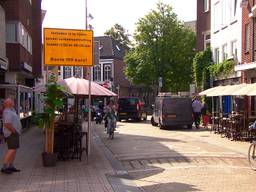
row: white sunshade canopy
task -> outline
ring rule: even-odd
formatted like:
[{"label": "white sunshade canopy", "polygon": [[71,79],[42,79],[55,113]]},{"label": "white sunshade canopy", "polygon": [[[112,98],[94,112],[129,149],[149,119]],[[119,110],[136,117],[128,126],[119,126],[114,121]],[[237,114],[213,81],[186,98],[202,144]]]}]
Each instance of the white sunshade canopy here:
[{"label": "white sunshade canopy", "polygon": [[198,94],[201,95],[205,95],[209,97],[218,96],[239,95],[243,95],[252,96],[256,95],[256,83],[252,84],[248,84],[244,83],[242,84],[232,85],[220,86],[214,87],[203,91]]},{"label": "white sunshade canopy", "polygon": [[216,86],[218,87],[213,87],[205,90],[199,93],[199,95],[204,96],[202,95],[209,96],[207,95],[214,92],[218,89],[221,89],[219,88],[224,86]]}]

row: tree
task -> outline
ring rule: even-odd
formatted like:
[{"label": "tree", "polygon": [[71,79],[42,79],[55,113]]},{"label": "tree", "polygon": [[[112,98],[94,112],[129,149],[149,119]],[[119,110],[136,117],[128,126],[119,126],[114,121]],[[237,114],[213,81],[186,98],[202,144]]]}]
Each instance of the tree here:
[{"label": "tree", "polygon": [[191,75],[192,69],[192,60],[194,56],[195,38],[195,34],[181,22],[177,19],[177,15],[172,11],[172,7],[161,2],[157,4],[157,10],[153,10],[138,21],[134,37],[136,45],[125,57],[125,63],[127,64],[126,73],[127,77],[135,84],[143,84],[146,86],[157,87],[159,77],[162,77],[163,83],[162,91],[170,91],[174,92],[187,90],[192,79]]},{"label": "tree", "polygon": [[111,29],[107,30],[104,34],[111,37],[126,48],[128,51],[130,44],[131,46],[131,41],[129,40],[129,36],[130,36],[127,31],[127,30],[123,29],[125,28],[123,27],[119,24],[115,24]]}]

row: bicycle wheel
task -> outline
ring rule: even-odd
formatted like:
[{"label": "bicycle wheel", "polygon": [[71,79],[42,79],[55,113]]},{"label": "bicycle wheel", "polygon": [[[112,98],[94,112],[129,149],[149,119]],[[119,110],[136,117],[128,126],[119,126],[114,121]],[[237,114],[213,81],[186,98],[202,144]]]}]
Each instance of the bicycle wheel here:
[{"label": "bicycle wheel", "polygon": [[248,157],[249,163],[252,169],[255,170],[256,170],[256,143],[252,143],[249,148],[248,153]]}]

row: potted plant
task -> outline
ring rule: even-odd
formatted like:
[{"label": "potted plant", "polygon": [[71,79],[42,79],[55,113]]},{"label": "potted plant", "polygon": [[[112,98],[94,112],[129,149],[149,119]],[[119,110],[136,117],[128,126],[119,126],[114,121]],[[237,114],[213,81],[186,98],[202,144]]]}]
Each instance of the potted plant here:
[{"label": "potted plant", "polygon": [[62,86],[58,85],[55,80],[53,80],[48,82],[46,86],[46,90],[44,100],[45,108],[44,106],[44,111],[43,113],[38,115],[36,120],[39,127],[40,127],[44,128],[45,132],[45,140],[44,151],[42,155],[43,163],[44,166],[55,166],[57,158],[56,154],[54,154],[54,126],[56,115],[56,111],[64,107],[63,99],[64,97],[63,90]]}]

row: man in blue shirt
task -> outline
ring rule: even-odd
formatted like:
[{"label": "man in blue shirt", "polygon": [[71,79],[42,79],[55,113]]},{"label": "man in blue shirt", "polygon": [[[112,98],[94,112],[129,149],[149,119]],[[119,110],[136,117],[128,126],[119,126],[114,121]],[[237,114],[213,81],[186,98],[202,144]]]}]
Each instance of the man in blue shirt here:
[{"label": "man in blue shirt", "polygon": [[203,106],[201,102],[200,101],[198,96],[195,96],[197,97],[193,100],[192,105],[192,107],[194,119],[195,125],[197,129],[199,128],[201,113]]},{"label": "man in blue shirt", "polygon": [[22,128],[21,124],[20,119],[15,110],[14,109],[14,103],[12,99],[11,98],[7,98],[4,102],[3,121],[3,132],[7,145],[8,149],[4,156],[3,166],[1,170],[1,172],[6,174],[10,174],[14,172],[18,172],[21,170],[16,169],[13,165],[16,155],[17,150],[19,147],[19,136],[21,133],[21,128]]}]

